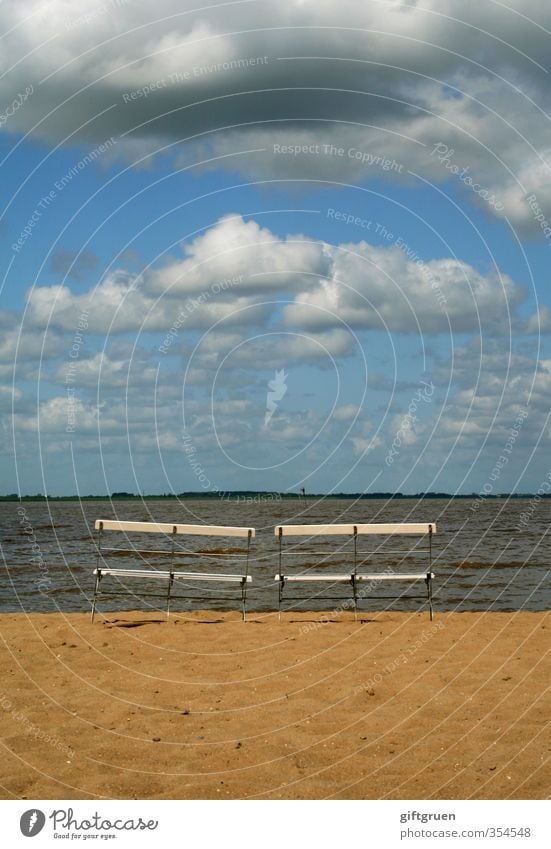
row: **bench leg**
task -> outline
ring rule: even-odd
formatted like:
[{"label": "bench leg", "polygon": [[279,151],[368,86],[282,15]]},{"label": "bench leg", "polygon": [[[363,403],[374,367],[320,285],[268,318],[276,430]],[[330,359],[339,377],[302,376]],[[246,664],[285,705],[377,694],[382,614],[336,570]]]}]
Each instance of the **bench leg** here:
[{"label": "bench leg", "polygon": [[94,622],[96,606],[96,601],[97,593],[99,585],[100,577],[99,572],[96,576],[94,591],[93,601],[91,615],[91,623],[93,624]]},{"label": "bench leg", "polygon": [[168,622],[170,612],[171,592],[172,587],[173,583],[173,574],[171,573],[169,580],[167,594],[167,610],[166,612],[167,620]]},{"label": "bench leg", "polygon": [[245,622],[246,620],[246,581],[242,580],[241,584],[242,600],[242,621]]}]

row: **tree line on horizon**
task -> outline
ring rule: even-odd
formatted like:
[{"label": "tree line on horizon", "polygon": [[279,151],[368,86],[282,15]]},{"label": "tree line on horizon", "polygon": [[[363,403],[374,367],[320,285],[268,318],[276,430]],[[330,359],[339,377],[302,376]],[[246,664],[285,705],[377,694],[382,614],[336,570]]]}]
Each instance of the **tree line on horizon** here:
[{"label": "tree line on horizon", "polygon": [[[491,500],[509,498],[529,498],[533,496],[533,492],[517,493],[483,494],[475,492],[464,494],[457,494],[445,492],[423,492],[408,494],[388,492],[358,493],[307,493],[299,492],[295,493],[252,490],[234,490],[222,492],[186,491],[180,493],[144,494],[137,494],[124,491],[114,492],[109,495],[65,495],[55,496],[39,493],[32,495],[19,495],[15,493],[0,495],[0,501],[16,502],[23,501],[58,501],[113,500],[182,499],[189,498],[198,499],[223,500],[233,497],[238,498],[260,496],[277,497],[277,499],[318,499],[322,498],[363,500],[368,499],[387,499],[404,498],[411,499],[428,498],[447,499],[456,498],[465,499],[482,497]],[[551,498],[551,493],[543,493],[540,498]]]}]

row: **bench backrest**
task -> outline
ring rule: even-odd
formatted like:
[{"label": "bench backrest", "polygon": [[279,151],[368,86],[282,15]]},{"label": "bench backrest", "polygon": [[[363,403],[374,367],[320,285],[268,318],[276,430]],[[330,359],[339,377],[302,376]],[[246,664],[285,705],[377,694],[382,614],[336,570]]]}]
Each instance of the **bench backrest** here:
[{"label": "bench backrest", "polygon": [[370,524],[323,524],[301,525],[279,525],[275,527],[274,532],[276,536],[303,536],[371,534],[392,535],[400,534],[423,535],[436,533],[436,523],[372,523]]},{"label": "bench backrest", "polygon": [[202,535],[244,537],[255,537],[255,529],[247,527],[218,526],[208,525],[194,525],[186,524],[106,520],[97,519],[95,523],[95,530],[105,531],[109,530],[123,532],[157,533],[162,534],[187,535]]}]

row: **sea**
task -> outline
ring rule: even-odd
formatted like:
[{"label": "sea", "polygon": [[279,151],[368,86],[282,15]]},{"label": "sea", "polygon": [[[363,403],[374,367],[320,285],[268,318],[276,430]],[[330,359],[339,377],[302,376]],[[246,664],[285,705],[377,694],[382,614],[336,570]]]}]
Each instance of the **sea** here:
[{"label": "sea", "polygon": [[[435,611],[544,611],[551,607],[551,498],[441,498],[347,499],[326,497],[282,498],[271,496],[210,498],[0,502],[2,577],[0,585],[0,612],[85,612],[91,609],[97,563],[125,568],[168,569],[170,539],[155,535],[103,534],[101,558],[98,562],[95,522],[100,519],[255,527],[256,532],[249,551],[249,572],[253,579],[247,590],[247,610],[268,611],[278,608],[279,557],[285,573],[346,573],[353,561],[353,540],[344,537],[284,538],[281,555],[274,529],[278,524],[432,522],[437,526],[431,547]],[[427,571],[428,563],[427,538],[396,536],[388,538],[362,536],[357,542],[358,572],[395,574]],[[244,564],[244,541],[234,538],[180,537],[174,558],[175,570],[240,572]],[[98,610],[165,610],[165,592],[159,581],[121,581],[103,579]],[[350,585],[326,583],[286,584],[283,602],[285,609],[333,611],[350,608]],[[423,610],[425,584],[389,581],[367,585],[360,598],[359,610]],[[208,586],[180,583],[170,609],[241,609],[240,587],[229,584]]]}]

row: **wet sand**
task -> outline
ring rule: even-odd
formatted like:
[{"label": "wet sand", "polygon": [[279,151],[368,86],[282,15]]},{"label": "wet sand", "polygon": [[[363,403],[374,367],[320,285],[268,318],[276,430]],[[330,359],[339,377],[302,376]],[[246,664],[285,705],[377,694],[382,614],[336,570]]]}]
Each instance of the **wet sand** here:
[{"label": "wet sand", "polygon": [[209,612],[163,616],[133,612],[112,614],[91,624],[86,614],[5,614],[0,617],[0,738],[2,743],[1,798],[58,799],[119,798],[197,799],[238,798],[287,799],[463,799],[548,798],[551,784],[549,765],[549,613],[437,613],[432,624],[426,613],[405,614],[389,612],[362,614],[356,624],[350,612],[323,624],[321,614],[285,613],[279,625],[275,614],[250,615],[244,624],[237,613]]}]

